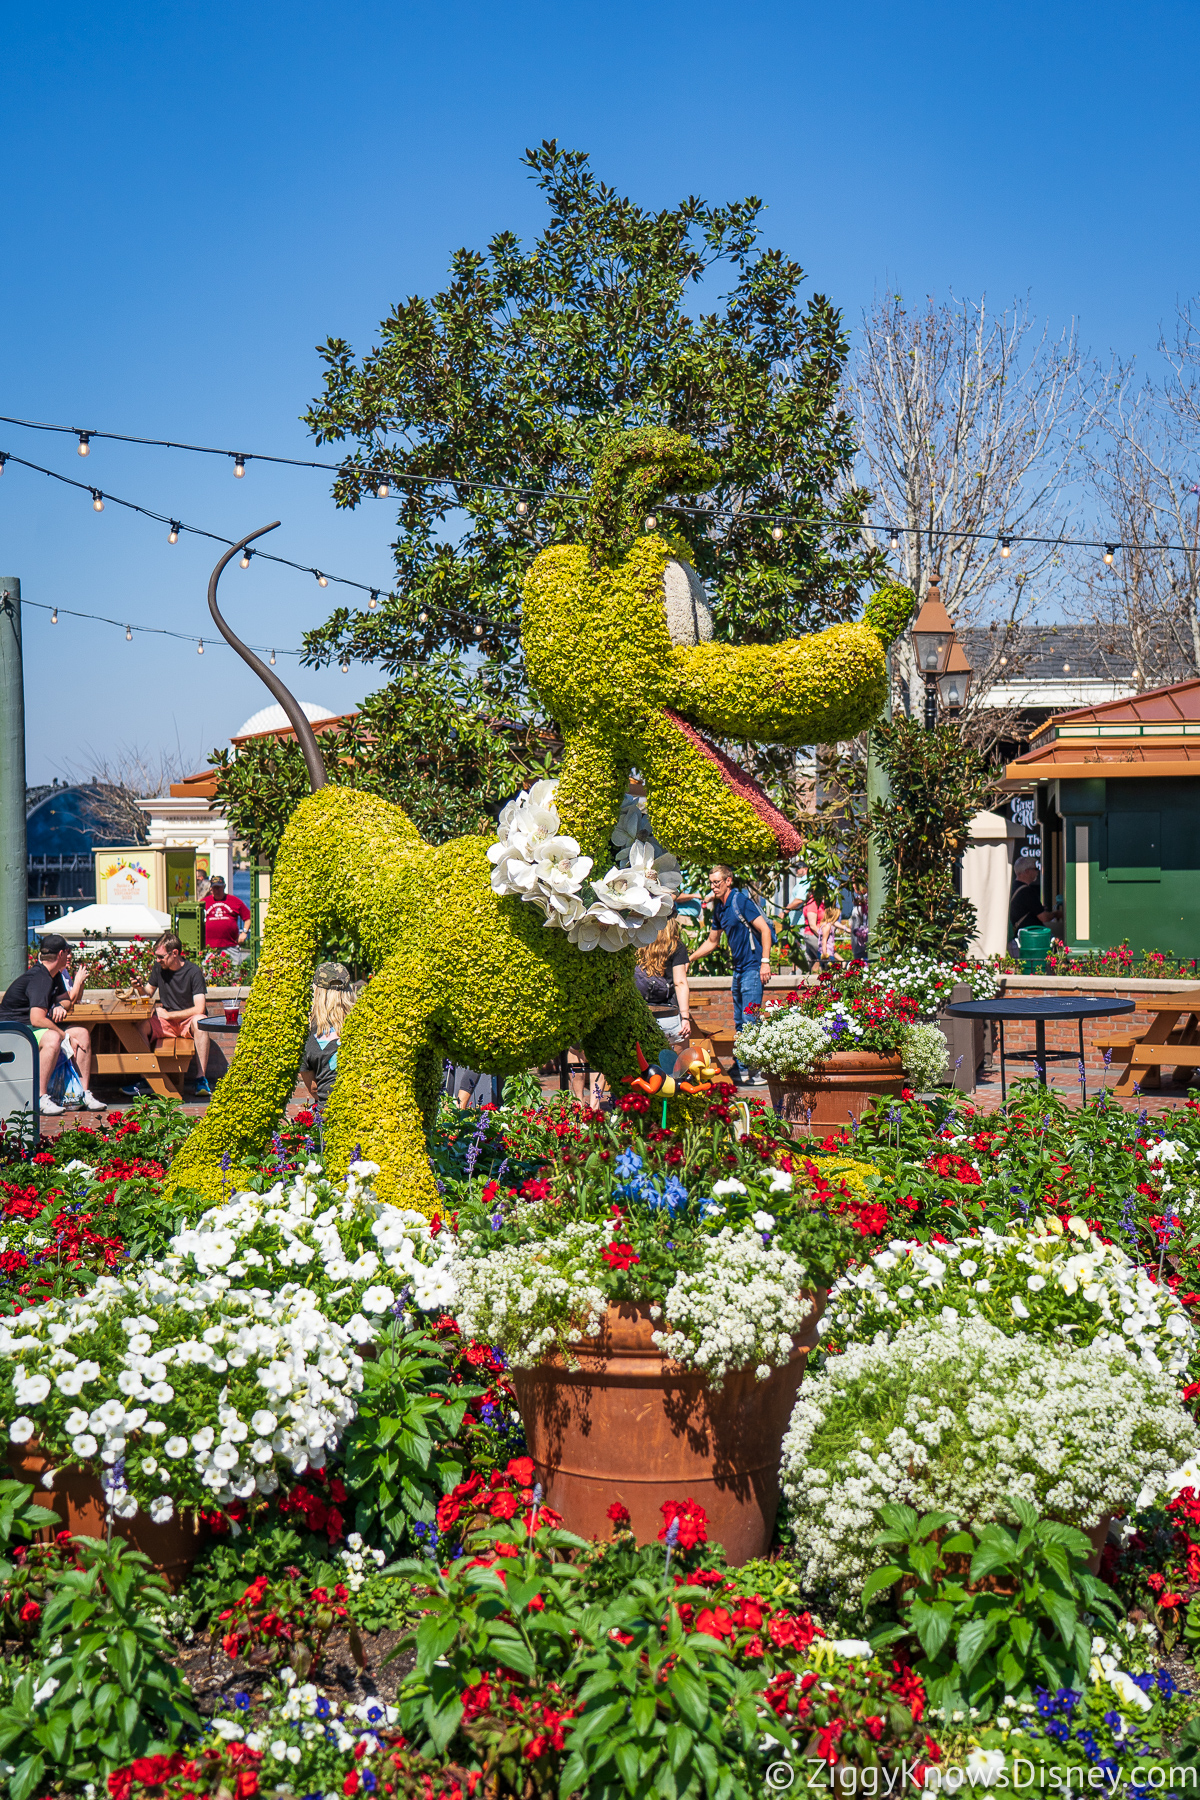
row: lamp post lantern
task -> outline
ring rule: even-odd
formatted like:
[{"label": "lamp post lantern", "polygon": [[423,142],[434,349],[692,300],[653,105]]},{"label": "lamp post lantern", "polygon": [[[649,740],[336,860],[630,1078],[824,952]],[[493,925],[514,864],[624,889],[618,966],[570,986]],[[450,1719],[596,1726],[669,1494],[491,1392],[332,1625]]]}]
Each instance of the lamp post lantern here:
[{"label": "lamp post lantern", "polygon": [[928,593],[912,625],[912,639],[916,662],[925,685],[924,724],[928,731],[937,725],[939,699],[948,712],[957,713],[965,705],[973,672],[956,637],[953,623],[940,597],[940,570],[932,573]]}]

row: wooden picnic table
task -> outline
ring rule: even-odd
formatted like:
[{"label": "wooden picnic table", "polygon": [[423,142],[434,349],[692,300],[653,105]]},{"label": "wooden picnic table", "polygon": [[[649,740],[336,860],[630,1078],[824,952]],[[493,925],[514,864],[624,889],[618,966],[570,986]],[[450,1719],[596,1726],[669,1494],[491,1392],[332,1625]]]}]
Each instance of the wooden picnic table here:
[{"label": "wooden picnic table", "polygon": [[1136,1086],[1155,1088],[1160,1087],[1163,1068],[1173,1066],[1178,1070],[1200,1068],[1200,987],[1200,983],[1182,991],[1153,998],[1139,996],[1138,1008],[1155,1016],[1143,1034],[1121,1034],[1096,1039],[1098,1048],[1111,1050],[1114,1066],[1123,1069],[1122,1079],[1113,1089],[1114,1096],[1129,1097]]},{"label": "wooden picnic table", "polygon": [[122,1076],[128,1081],[140,1076],[147,1081],[153,1091],[182,1098],[184,1079],[196,1050],[191,1039],[162,1039],[152,1046],[147,1043],[141,1028],[153,1012],[154,1001],[121,1000],[114,1003],[79,1002],[71,1009],[66,1023],[87,1026],[92,1036],[93,1070],[97,1075]]}]

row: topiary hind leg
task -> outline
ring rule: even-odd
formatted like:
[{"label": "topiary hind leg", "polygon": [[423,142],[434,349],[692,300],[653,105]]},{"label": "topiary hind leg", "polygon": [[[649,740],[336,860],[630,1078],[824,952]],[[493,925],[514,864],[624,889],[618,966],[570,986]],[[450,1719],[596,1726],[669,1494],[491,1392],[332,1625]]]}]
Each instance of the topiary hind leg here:
[{"label": "topiary hind leg", "polygon": [[441,1060],[434,1046],[429,1014],[437,991],[422,963],[406,944],[385,962],[347,1020],[339,1043],[337,1073],[325,1122],[326,1165],[333,1175],[343,1176],[356,1151],[382,1168],[375,1187],[381,1199],[433,1215],[441,1203],[426,1151],[425,1126],[431,1103],[436,1111],[436,1088],[440,1086]]}]

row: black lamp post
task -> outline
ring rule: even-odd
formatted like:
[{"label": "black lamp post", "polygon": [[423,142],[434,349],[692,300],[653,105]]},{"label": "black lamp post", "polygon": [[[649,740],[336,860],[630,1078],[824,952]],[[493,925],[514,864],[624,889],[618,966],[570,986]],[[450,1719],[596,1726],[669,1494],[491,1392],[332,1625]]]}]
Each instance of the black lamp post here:
[{"label": "black lamp post", "polygon": [[968,696],[973,672],[955,635],[953,623],[941,600],[939,588],[941,571],[933,571],[926,598],[913,622],[912,639],[917,665],[925,684],[924,725],[928,731],[937,725],[939,701],[951,715],[960,712]]}]

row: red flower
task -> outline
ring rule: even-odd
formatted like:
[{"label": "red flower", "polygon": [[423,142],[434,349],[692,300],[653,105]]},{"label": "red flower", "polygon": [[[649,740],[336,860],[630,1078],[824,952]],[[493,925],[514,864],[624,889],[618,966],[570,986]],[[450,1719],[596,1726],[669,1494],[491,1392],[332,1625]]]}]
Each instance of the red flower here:
[{"label": "red flower", "polygon": [[736,1628],[731,1614],[723,1606],[715,1609],[704,1608],[696,1619],[695,1630],[718,1638],[733,1637]]},{"label": "red flower", "polygon": [[604,1261],[614,1270],[623,1271],[640,1261],[632,1246],[626,1243],[618,1243],[614,1241],[605,1246],[601,1253]]},{"label": "red flower", "polygon": [[618,1501],[614,1501],[607,1510],[607,1516],[618,1529],[628,1529],[631,1524],[631,1515],[627,1507]]},{"label": "red flower", "polygon": [[351,1796],[357,1793],[360,1785],[360,1778],[357,1771],[351,1770],[346,1776],[342,1786],[343,1795]]},{"label": "red flower", "polygon": [[37,1601],[28,1598],[20,1608],[19,1617],[23,1623],[32,1623],[41,1618],[41,1608]]},{"label": "red flower", "polygon": [[457,1521],[461,1513],[461,1507],[453,1497],[446,1495],[439,1503],[436,1513],[436,1524],[439,1532],[445,1532]]},{"label": "red flower", "polygon": [[879,1741],[884,1727],[883,1718],[877,1715],[867,1716],[863,1721],[864,1726],[873,1740]]},{"label": "red flower", "polygon": [[678,1523],[677,1547],[682,1551],[687,1551],[707,1542],[707,1516],[704,1508],[689,1497],[681,1503],[670,1501],[663,1503],[660,1509],[664,1522],[658,1534],[659,1542],[665,1541],[668,1531],[673,1524]]},{"label": "red flower", "polygon": [[531,1486],[536,1469],[533,1460],[527,1456],[510,1460],[505,1471],[506,1475],[523,1487]]},{"label": "red flower", "polygon": [[492,1517],[505,1520],[512,1519],[519,1509],[520,1502],[517,1495],[510,1491],[506,1490],[496,1493],[489,1509]]}]

